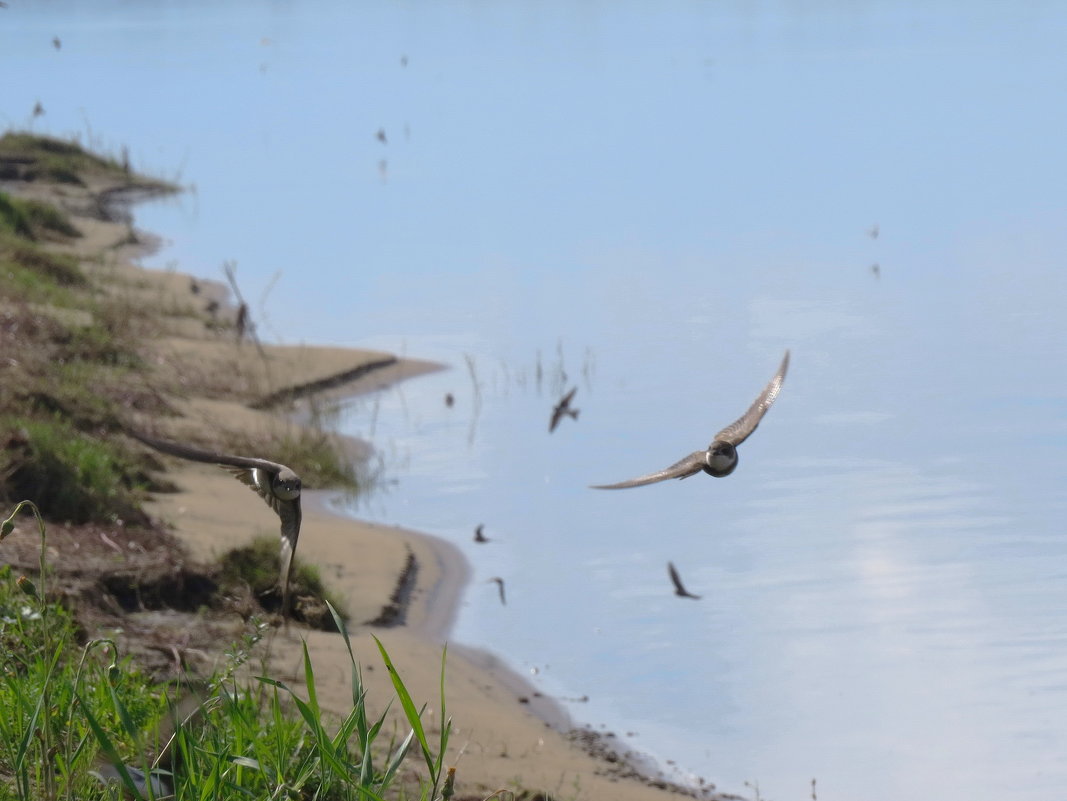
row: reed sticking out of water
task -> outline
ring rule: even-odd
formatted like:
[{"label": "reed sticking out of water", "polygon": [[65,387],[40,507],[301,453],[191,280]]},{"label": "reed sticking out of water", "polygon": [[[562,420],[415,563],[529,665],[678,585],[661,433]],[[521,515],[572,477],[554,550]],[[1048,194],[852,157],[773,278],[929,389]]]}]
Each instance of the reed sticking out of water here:
[{"label": "reed sticking out of water", "polygon": [[472,445],[476,434],[477,426],[477,422],[480,415],[482,398],[481,383],[478,377],[477,370],[474,357],[469,354],[464,354],[464,357],[472,384],[472,413],[471,422],[468,435],[468,445]]},{"label": "reed sticking out of water", "polygon": [[237,318],[235,326],[238,345],[240,344],[246,333],[253,342],[263,362],[268,378],[268,392],[273,391],[273,383],[270,377],[269,362],[258,336],[255,323],[252,319],[250,309],[241,292],[236,279],[237,263],[231,259],[223,263],[222,269],[239,304]]},{"label": "reed sticking out of water", "polygon": [[552,381],[552,386],[553,394],[559,395],[564,392],[568,377],[565,367],[565,362],[562,339],[557,340],[557,355],[558,359],[553,372]]},{"label": "reed sticking out of water", "polygon": [[581,373],[587,390],[591,391],[592,387],[592,379],[595,373],[595,354],[590,346],[586,346],[584,353]]},{"label": "reed sticking out of water", "polygon": [[259,312],[259,316],[263,323],[277,342],[281,342],[282,338],[276,329],[275,330],[266,311],[268,298],[282,276],[282,270],[277,270],[271,277],[260,294],[258,308]]}]

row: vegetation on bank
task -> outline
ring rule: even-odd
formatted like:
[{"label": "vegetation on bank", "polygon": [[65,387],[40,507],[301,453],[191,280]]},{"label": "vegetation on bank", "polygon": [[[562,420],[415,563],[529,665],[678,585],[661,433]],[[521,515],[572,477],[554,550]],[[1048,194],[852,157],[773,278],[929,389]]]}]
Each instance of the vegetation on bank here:
[{"label": "vegetation on bank", "polygon": [[[358,799],[362,801],[401,798],[448,801],[453,795],[452,776],[442,765],[452,724],[445,715],[442,660],[440,718],[445,721],[434,743],[428,738],[415,703],[383,646],[378,647],[410,729],[405,735],[388,729],[384,717],[371,718],[361,674],[342,619],[334,617],[351,657],[352,708],[345,716],[333,720],[317,706],[314,668],[305,646],[301,692],[265,675],[265,667],[250,660],[253,649],[264,633],[264,625],[251,620],[244,636],[227,650],[224,665],[196,682],[157,684],[120,653],[110,638],[82,639],[69,611],[51,599],[46,526],[34,505],[19,504],[0,530],[0,553],[21,509],[35,516],[40,539],[40,572],[32,582],[6,565],[0,568],[0,800],[113,799],[118,792],[131,799]],[[424,769],[416,769],[405,759],[410,750]]]},{"label": "vegetation on bank", "polygon": [[[55,247],[72,242],[81,235],[74,221],[57,206],[0,193],[0,342],[6,361],[0,365],[0,501],[35,500],[47,520],[62,522],[145,521],[140,505],[146,489],[161,487],[150,478],[149,467],[159,464],[120,436],[132,412],[158,417],[173,415],[167,395],[189,396],[198,390],[184,378],[181,386],[170,385],[148,370],[153,340],[164,334],[161,322],[175,310],[135,301],[90,277],[77,258]],[[58,181],[85,186],[104,177],[123,184],[164,186],[131,173],[126,163],[88,153],[75,143],[11,131],[0,137],[0,178],[25,182]],[[256,438],[224,433],[212,446],[227,450],[270,453],[300,473],[308,486],[357,488],[356,472],[326,432],[315,428],[280,425],[276,431]],[[218,322],[204,313],[205,327]],[[214,397],[227,389],[212,386]]]},{"label": "vegetation on bank", "polygon": [[[131,172],[128,156],[117,159],[92,153],[84,149],[77,142],[24,132],[9,131],[0,136],[0,180],[37,181],[86,186],[90,178],[99,177],[135,180],[143,184],[147,182],[143,176],[136,176]],[[160,181],[150,181],[154,184],[165,185]]]},{"label": "vegetation on bank", "polygon": [[[144,528],[150,546],[164,540],[142,508],[147,491],[164,489],[157,458],[121,434],[133,413],[157,419],[174,415],[172,398],[195,394],[197,386],[169,384],[151,371],[153,341],[165,333],[160,320],[176,314],[201,315],[205,328],[219,325],[215,316],[137,302],[110,287],[99,262],[70,255],[81,234],[76,219],[54,205],[0,192],[0,504],[16,509],[0,528],[0,801],[8,799],[181,798],[449,799],[453,791],[441,764],[450,729],[446,722],[437,743],[430,744],[414,703],[383,648],[381,652],[411,732],[389,731],[384,718],[371,719],[358,665],[352,657],[352,710],[332,721],[317,707],[314,670],[305,650],[303,688],[298,691],[268,676],[265,662],[254,667],[253,653],[266,628],[255,616],[256,608],[274,612],[271,589],[277,582],[277,537],[228,553],[206,583],[222,603],[245,587],[245,633],[228,649],[224,665],[194,682],[161,684],[129,654],[120,654],[120,636],[97,638],[79,619],[78,592],[59,583],[94,560],[93,549],[141,547],[131,533]],[[0,135],[0,180],[77,187],[99,207],[95,186],[162,185],[132,174],[126,162],[90,154],[74,143],[20,133]],[[315,426],[284,425],[252,441],[246,434],[223,434],[213,447],[268,454],[301,472],[307,485],[357,488],[354,468],[327,433]],[[315,568],[296,562],[292,592],[318,626],[339,630],[348,642],[344,620]],[[16,556],[15,516],[22,510],[33,513],[40,535],[38,562]],[[88,590],[94,596],[138,579],[142,568],[135,565]],[[409,751],[422,755],[420,772],[404,759]],[[59,525],[63,536],[48,543],[46,526]],[[130,597],[142,607],[148,594],[135,586]],[[225,398],[226,387],[211,386],[209,395]],[[72,542],[78,553],[62,553]]]}]

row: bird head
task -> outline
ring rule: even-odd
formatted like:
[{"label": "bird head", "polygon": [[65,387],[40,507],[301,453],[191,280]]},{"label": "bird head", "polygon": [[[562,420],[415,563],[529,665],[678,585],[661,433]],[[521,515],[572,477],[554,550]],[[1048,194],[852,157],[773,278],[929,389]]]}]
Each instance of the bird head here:
[{"label": "bird head", "polygon": [[300,479],[295,475],[279,475],[272,487],[272,491],[275,496],[282,500],[289,501],[294,500],[300,496],[302,487]]},{"label": "bird head", "polygon": [[723,477],[732,473],[738,462],[738,455],[735,446],[725,441],[715,440],[705,453],[705,464],[702,469],[708,474],[715,477]]}]

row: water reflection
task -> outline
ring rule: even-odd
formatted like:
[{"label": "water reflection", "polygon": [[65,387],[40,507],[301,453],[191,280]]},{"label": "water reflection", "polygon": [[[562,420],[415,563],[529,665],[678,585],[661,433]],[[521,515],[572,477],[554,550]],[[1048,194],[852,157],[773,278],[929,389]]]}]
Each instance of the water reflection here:
[{"label": "water reflection", "polygon": [[[536,675],[547,691],[590,696],[579,712],[586,719],[640,732],[633,744],[740,786],[750,775],[729,773],[729,765],[774,764],[775,772],[760,786],[783,793],[822,773],[825,790],[864,795],[873,769],[889,787],[913,787],[914,770],[940,792],[979,791],[975,783],[945,779],[979,750],[1009,783],[1019,781],[1029,738],[1011,726],[990,730],[998,715],[1034,714],[1043,703],[1028,697],[1038,687],[1061,690],[1054,668],[1067,668],[1065,632],[1055,613],[1055,582],[1064,572],[1049,569],[1047,559],[1064,548],[1021,547],[1016,519],[988,480],[976,480],[963,462],[912,448],[910,462],[847,456],[786,459],[805,417],[853,433],[912,424],[896,411],[849,409],[848,392],[834,396],[844,409],[828,414],[817,409],[820,398],[785,387],[779,419],[760,427],[764,446],[751,476],[733,475],[728,490],[682,482],[648,488],[649,498],[624,499],[620,508],[582,493],[599,455],[661,448],[613,407],[658,403],[664,392],[652,377],[646,383],[610,373],[594,384],[580,423],[561,440],[547,438],[542,424],[549,400],[497,370],[485,374],[480,427],[466,449],[455,446],[463,426],[438,418],[440,387],[455,386],[459,371],[420,379],[405,392],[408,409],[428,404],[418,446],[442,450],[425,466],[396,470],[400,483],[374,514],[417,524],[469,548],[475,515],[506,533],[492,549],[469,553],[477,576],[503,575],[508,582],[508,616],[484,607],[481,591],[468,599],[455,636],[499,648],[521,666],[548,664]],[[668,559],[685,565],[685,583],[704,599],[680,609],[663,574]],[[1058,741],[1059,727],[1051,724],[1042,736]],[[905,392],[883,400],[893,410]],[[696,743],[691,735],[694,720],[702,721]],[[906,764],[896,777],[886,767]],[[833,448],[848,453],[845,439]]]}]

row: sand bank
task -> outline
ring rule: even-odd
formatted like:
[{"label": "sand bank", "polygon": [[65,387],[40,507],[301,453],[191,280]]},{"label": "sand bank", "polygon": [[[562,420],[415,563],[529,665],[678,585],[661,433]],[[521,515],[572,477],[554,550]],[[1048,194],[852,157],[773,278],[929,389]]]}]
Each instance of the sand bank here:
[{"label": "sand bank", "polygon": [[[319,567],[325,579],[341,594],[350,617],[351,640],[369,690],[369,706],[379,711],[393,694],[373,638],[382,641],[417,703],[425,702],[431,731],[438,723],[441,656],[471,571],[463,555],[451,544],[413,531],[354,520],[335,513],[328,507],[329,493],[311,491],[307,497],[298,555]],[[516,786],[543,791],[562,798],[635,800],[677,798],[677,794],[638,777],[624,759],[591,755],[572,732],[573,722],[562,705],[544,695],[492,654],[450,642],[447,654],[445,691],[447,710],[454,724],[447,764],[457,767],[458,787],[475,794]],[[277,533],[277,518],[243,486],[212,466],[176,463],[169,474],[181,491],[156,497],[150,511],[170,521],[195,558],[209,559],[257,534]],[[275,631],[269,644],[275,677],[298,685],[303,675],[301,641],[306,642],[315,668],[318,699],[324,708],[342,714],[352,706],[349,658],[341,636],[292,625],[288,632]],[[371,625],[393,601],[395,589],[406,581],[410,583],[401,616],[391,625]]]}]

